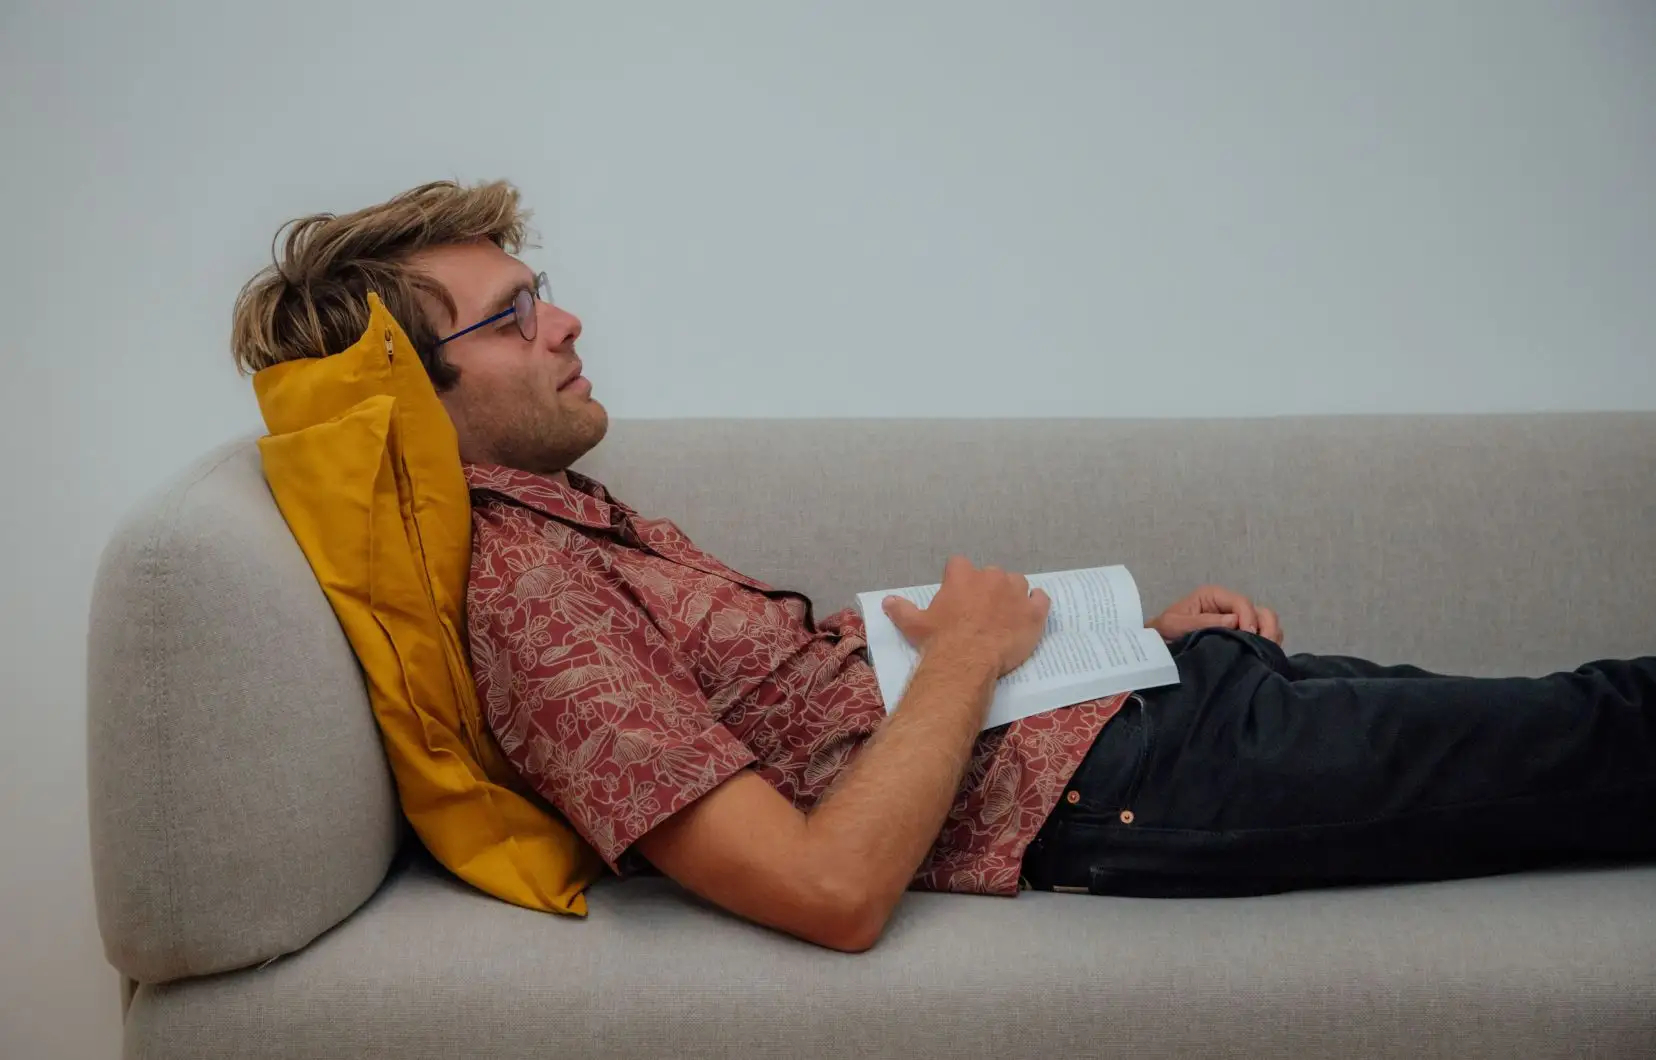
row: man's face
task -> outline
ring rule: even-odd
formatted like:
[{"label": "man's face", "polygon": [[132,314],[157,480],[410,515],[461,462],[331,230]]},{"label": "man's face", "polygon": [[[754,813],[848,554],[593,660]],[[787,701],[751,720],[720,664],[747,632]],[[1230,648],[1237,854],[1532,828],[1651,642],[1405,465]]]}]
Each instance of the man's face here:
[{"label": "man's face", "polygon": [[[458,383],[439,395],[459,434],[461,459],[549,474],[565,469],[604,438],[608,421],[606,409],[593,398],[574,345],[582,330],[578,318],[547,302],[536,302],[536,338],[524,340],[513,314],[443,345],[444,358],[459,371]],[[534,289],[534,272],[490,241],[435,247],[416,256],[412,264],[447,289],[458,311],[452,320],[443,306],[431,302],[425,306],[431,326],[444,337],[507,309],[519,289]]]}]

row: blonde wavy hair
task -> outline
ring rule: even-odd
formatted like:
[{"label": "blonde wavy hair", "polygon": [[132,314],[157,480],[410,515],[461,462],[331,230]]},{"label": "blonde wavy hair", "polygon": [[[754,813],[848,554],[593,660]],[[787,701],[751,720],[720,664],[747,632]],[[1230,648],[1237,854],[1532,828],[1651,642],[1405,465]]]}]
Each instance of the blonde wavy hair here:
[{"label": "blonde wavy hair", "polygon": [[421,294],[455,314],[455,304],[445,288],[409,265],[410,256],[431,247],[488,239],[509,253],[518,253],[528,237],[528,213],[520,206],[518,189],[506,181],[486,182],[467,187],[451,180],[423,184],[377,205],[343,215],[320,213],[296,219],[278,229],[272,247],[273,263],[256,274],[241,290],[234,305],[231,344],[235,363],[245,375],[295,359],[322,357],[345,350],[359,338],[367,323],[367,293],[376,292],[408,335],[438,390],[447,389],[458,379],[458,371],[440,356],[435,332],[421,309]]}]

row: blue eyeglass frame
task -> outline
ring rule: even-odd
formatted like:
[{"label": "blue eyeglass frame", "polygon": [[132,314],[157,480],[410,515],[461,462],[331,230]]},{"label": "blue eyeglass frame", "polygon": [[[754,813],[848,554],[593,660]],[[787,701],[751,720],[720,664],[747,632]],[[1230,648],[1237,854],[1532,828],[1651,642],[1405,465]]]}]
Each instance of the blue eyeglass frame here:
[{"label": "blue eyeglass frame", "polygon": [[534,303],[542,301],[552,303],[549,279],[545,271],[536,274],[533,288],[520,288],[514,295],[513,305],[502,311],[437,341],[435,345],[439,347],[508,316],[516,315],[520,335],[527,341],[533,341],[537,330],[533,313],[521,313],[519,300],[525,293],[529,296],[531,309]]}]

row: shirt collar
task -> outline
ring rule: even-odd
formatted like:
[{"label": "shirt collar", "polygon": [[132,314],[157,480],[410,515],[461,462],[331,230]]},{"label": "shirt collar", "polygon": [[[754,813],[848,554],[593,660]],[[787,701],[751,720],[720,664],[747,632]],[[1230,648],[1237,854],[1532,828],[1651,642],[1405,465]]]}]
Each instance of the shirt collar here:
[{"label": "shirt collar", "polygon": [[566,471],[567,485],[553,477],[532,472],[490,464],[464,463],[463,469],[471,491],[496,495],[558,520],[594,529],[613,529],[636,513],[613,497],[602,484],[574,471]]}]

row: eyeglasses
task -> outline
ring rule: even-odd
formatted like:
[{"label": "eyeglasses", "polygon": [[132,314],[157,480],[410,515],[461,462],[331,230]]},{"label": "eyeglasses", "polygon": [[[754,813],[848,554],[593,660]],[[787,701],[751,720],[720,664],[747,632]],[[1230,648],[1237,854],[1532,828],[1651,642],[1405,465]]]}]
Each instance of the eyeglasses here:
[{"label": "eyeglasses", "polygon": [[549,280],[545,271],[535,276],[534,289],[522,288],[517,291],[510,307],[487,318],[437,341],[439,347],[485,326],[515,315],[518,332],[527,341],[533,341],[537,332],[537,315],[535,305],[537,301],[552,302]]}]

